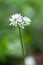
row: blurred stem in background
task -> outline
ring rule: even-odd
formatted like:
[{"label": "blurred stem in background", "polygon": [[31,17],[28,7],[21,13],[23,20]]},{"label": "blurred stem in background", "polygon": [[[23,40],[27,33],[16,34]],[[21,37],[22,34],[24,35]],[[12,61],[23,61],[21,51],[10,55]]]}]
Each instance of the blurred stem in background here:
[{"label": "blurred stem in background", "polygon": [[23,61],[23,65],[25,65],[25,59],[24,48],[22,40],[21,32],[21,28],[19,26],[19,32],[21,44],[22,49],[22,53]]}]

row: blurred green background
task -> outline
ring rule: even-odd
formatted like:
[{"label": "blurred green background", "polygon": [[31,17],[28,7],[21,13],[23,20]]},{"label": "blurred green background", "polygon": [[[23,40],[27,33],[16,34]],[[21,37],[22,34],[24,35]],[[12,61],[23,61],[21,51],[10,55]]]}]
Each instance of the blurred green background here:
[{"label": "blurred green background", "polygon": [[20,56],[21,58],[22,54],[21,43],[20,44],[19,32],[18,28],[17,28],[10,26],[9,25],[10,21],[9,23],[9,18],[12,14],[19,13],[20,13],[24,16],[28,16],[31,20],[31,25],[30,26],[26,26],[24,30],[20,31],[22,32],[22,38],[24,46],[25,54],[26,55],[33,53],[33,51],[37,48],[39,48],[43,53],[43,0],[0,0],[0,60],[3,59],[5,59],[5,56],[9,55]]}]

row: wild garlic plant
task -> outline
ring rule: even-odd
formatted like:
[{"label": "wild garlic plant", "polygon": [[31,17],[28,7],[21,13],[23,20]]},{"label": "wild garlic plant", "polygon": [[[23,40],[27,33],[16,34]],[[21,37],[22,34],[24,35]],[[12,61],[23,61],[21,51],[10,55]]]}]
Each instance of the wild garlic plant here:
[{"label": "wild garlic plant", "polygon": [[21,44],[22,50],[23,63],[25,65],[25,59],[24,52],[24,48],[22,40],[21,32],[21,28],[24,29],[26,27],[24,26],[30,25],[31,21],[30,18],[29,18],[25,16],[24,17],[20,14],[16,13],[16,14],[11,15],[10,19],[9,17],[10,24],[8,24],[19,28],[19,32]]}]

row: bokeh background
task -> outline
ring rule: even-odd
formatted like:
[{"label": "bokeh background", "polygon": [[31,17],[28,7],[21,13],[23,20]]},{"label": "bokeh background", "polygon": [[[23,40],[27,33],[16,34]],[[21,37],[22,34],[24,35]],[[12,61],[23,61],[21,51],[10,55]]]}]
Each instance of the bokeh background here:
[{"label": "bokeh background", "polygon": [[[13,14],[17,13],[21,13],[23,17],[24,16],[28,16],[31,20],[31,22],[30,26],[26,26],[24,30],[20,31],[22,32],[22,38],[24,46],[25,56],[28,56],[29,54],[33,54],[36,49],[39,49],[42,53],[43,51],[43,0],[0,0],[0,63],[3,62],[5,62],[6,63],[6,59],[8,61],[9,60],[11,61],[7,62],[8,63],[12,63],[10,62],[14,63],[12,65],[15,63],[15,65],[19,65],[20,63],[18,62],[22,62],[17,60],[15,60],[19,58],[19,60],[21,59],[22,55],[21,42],[20,44],[19,32],[18,28],[16,28],[8,25],[10,24],[9,17]],[[9,58],[10,56],[11,60],[6,58],[8,57]]]}]

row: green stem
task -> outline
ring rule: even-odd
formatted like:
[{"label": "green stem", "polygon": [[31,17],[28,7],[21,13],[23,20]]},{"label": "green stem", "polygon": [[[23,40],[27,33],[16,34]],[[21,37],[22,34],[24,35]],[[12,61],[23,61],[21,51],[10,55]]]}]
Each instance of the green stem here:
[{"label": "green stem", "polygon": [[19,29],[19,32],[21,44],[22,49],[22,53],[23,61],[23,65],[25,65],[25,59],[24,52],[24,48],[22,40],[21,31],[20,27]]}]

